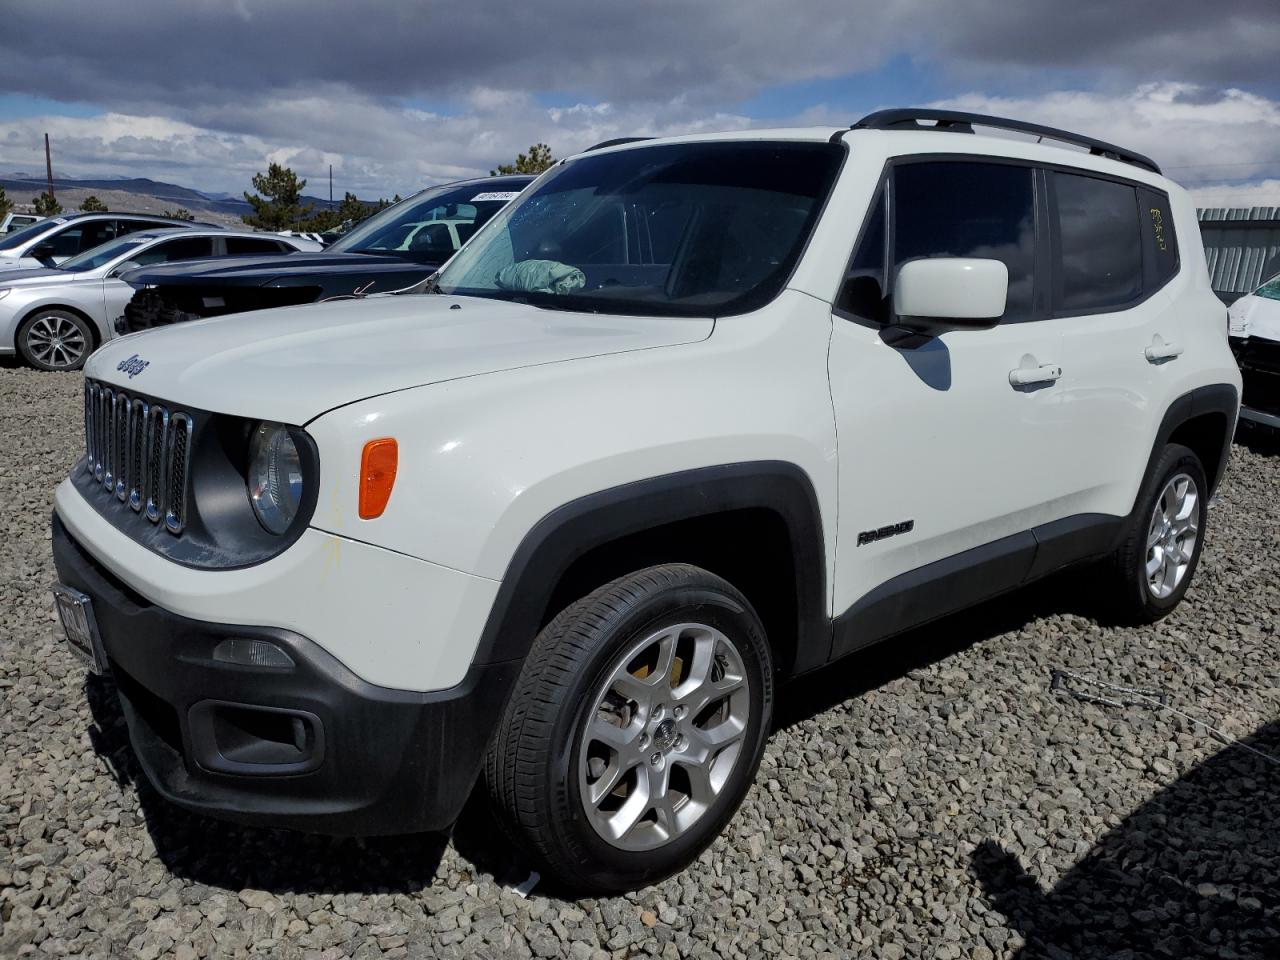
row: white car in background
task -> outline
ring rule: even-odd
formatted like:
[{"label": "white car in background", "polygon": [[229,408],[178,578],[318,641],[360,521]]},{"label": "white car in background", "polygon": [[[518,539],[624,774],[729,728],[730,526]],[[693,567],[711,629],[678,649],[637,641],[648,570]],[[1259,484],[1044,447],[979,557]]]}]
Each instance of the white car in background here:
[{"label": "white car in background", "polygon": [[1241,419],[1280,430],[1280,274],[1276,274],[1259,286],[1254,292],[1239,299],[1229,308],[1228,331],[1232,350],[1240,367],[1243,381]]},{"label": "white car in background", "polygon": [[248,255],[279,255],[321,249],[320,245],[300,237],[287,238],[218,228],[184,228],[150,229],[127,234],[64,261],[59,267],[0,272],[0,355],[17,353],[32,366],[46,370],[78,370],[92,350],[114,335],[114,323],[135,291],[119,277],[122,273],[142,266],[201,258]]},{"label": "white car in background", "polygon": [[41,216],[33,214],[23,214],[10,212],[0,219],[0,235],[8,234],[45,219]]},{"label": "white car in background", "polygon": [[119,237],[142,230],[170,227],[200,227],[216,229],[216,225],[143,214],[101,213],[77,213],[46,218],[0,237],[0,271],[16,269],[33,269],[57,266],[69,259]]}]

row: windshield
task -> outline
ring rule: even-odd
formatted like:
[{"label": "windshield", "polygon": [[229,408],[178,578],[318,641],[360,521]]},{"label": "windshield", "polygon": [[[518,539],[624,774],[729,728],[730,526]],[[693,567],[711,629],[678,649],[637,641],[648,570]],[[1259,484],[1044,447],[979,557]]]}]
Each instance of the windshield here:
[{"label": "windshield", "polygon": [[465,187],[443,188],[425,192],[386,209],[361,224],[329,247],[330,251],[392,254],[414,261],[432,264],[443,263],[485,223],[514,197],[518,195],[518,190],[486,190],[484,185],[471,184]]},{"label": "windshield", "polygon": [[51,218],[34,222],[7,234],[0,241],[0,250],[15,249],[41,233],[65,224],[67,220]]},{"label": "windshield", "polygon": [[782,289],[798,259],[837,172],[844,149],[828,143],[752,142],[707,142],[646,147],[580,158],[548,174],[538,187],[499,215],[437,278],[440,292],[521,301],[544,307],[610,313],[707,316],[743,313],[767,303]]},{"label": "windshield", "polygon": [[1265,283],[1255,290],[1255,295],[1264,298],[1280,301],[1280,274]]},{"label": "windshield", "polygon": [[61,270],[75,272],[84,272],[104,265],[135,246],[155,239],[150,236],[127,235],[99,245],[64,261],[58,266]]}]

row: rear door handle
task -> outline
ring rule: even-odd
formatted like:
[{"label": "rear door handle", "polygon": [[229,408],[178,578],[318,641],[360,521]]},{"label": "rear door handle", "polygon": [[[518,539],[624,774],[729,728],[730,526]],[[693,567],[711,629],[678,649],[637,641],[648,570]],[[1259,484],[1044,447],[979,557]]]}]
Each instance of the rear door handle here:
[{"label": "rear door handle", "polygon": [[1047,364],[1036,367],[1016,368],[1009,373],[1009,383],[1015,387],[1056,382],[1062,375],[1062,368],[1058,365]]},{"label": "rear door handle", "polygon": [[1144,352],[1146,359],[1153,364],[1175,359],[1182,354],[1183,348],[1178,344],[1167,342],[1161,342],[1147,347]]}]

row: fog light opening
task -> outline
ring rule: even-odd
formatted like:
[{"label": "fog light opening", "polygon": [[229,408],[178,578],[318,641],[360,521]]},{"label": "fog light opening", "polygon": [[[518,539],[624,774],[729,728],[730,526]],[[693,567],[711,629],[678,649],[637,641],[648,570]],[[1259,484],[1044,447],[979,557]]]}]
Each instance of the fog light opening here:
[{"label": "fog light opening", "polygon": [[291,657],[277,645],[266,641],[247,638],[232,638],[221,641],[213,651],[213,660],[247,666],[275,668],[293,668],[295,664]]}]

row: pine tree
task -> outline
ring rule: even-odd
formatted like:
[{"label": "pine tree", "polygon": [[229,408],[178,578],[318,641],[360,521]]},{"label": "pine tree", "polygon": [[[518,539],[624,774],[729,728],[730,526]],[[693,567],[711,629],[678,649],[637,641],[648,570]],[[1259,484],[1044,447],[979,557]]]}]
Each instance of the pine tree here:
[{"label": "pine tree", "polygon": [[79,208],[82,212],[108,212],[108,207],[95,195],[89,195],[82,203]]},{"label": "pine tree", "polygon": [[46,191],[42,193],[37,197],[33,198],[32,203],[36,214],[41,216],[48,217],[55,216],[63,212],[63,209],[53,196]]},{"label": "pine tree", "polygon": [[293,170],[275,163],[270,163],[267,173],[254,175],[252,182],[256,193],[244,192],[244,199],[255,209],[252,215],[243,215],[242,219],[246,224],[263,229],[276,231],[293,228],[312,213],[313,205],[302,206],[300,197],[307,180],[298,178]]},{"label": "pine tree", "polygon": [[490,176],[518,174],[539,174],[553,165],[555,161],[551,153],[550,147],[543,143],[538,143],[531,146],[528,153],[519,153],[514,164],[503,164],[490,171]]}]

